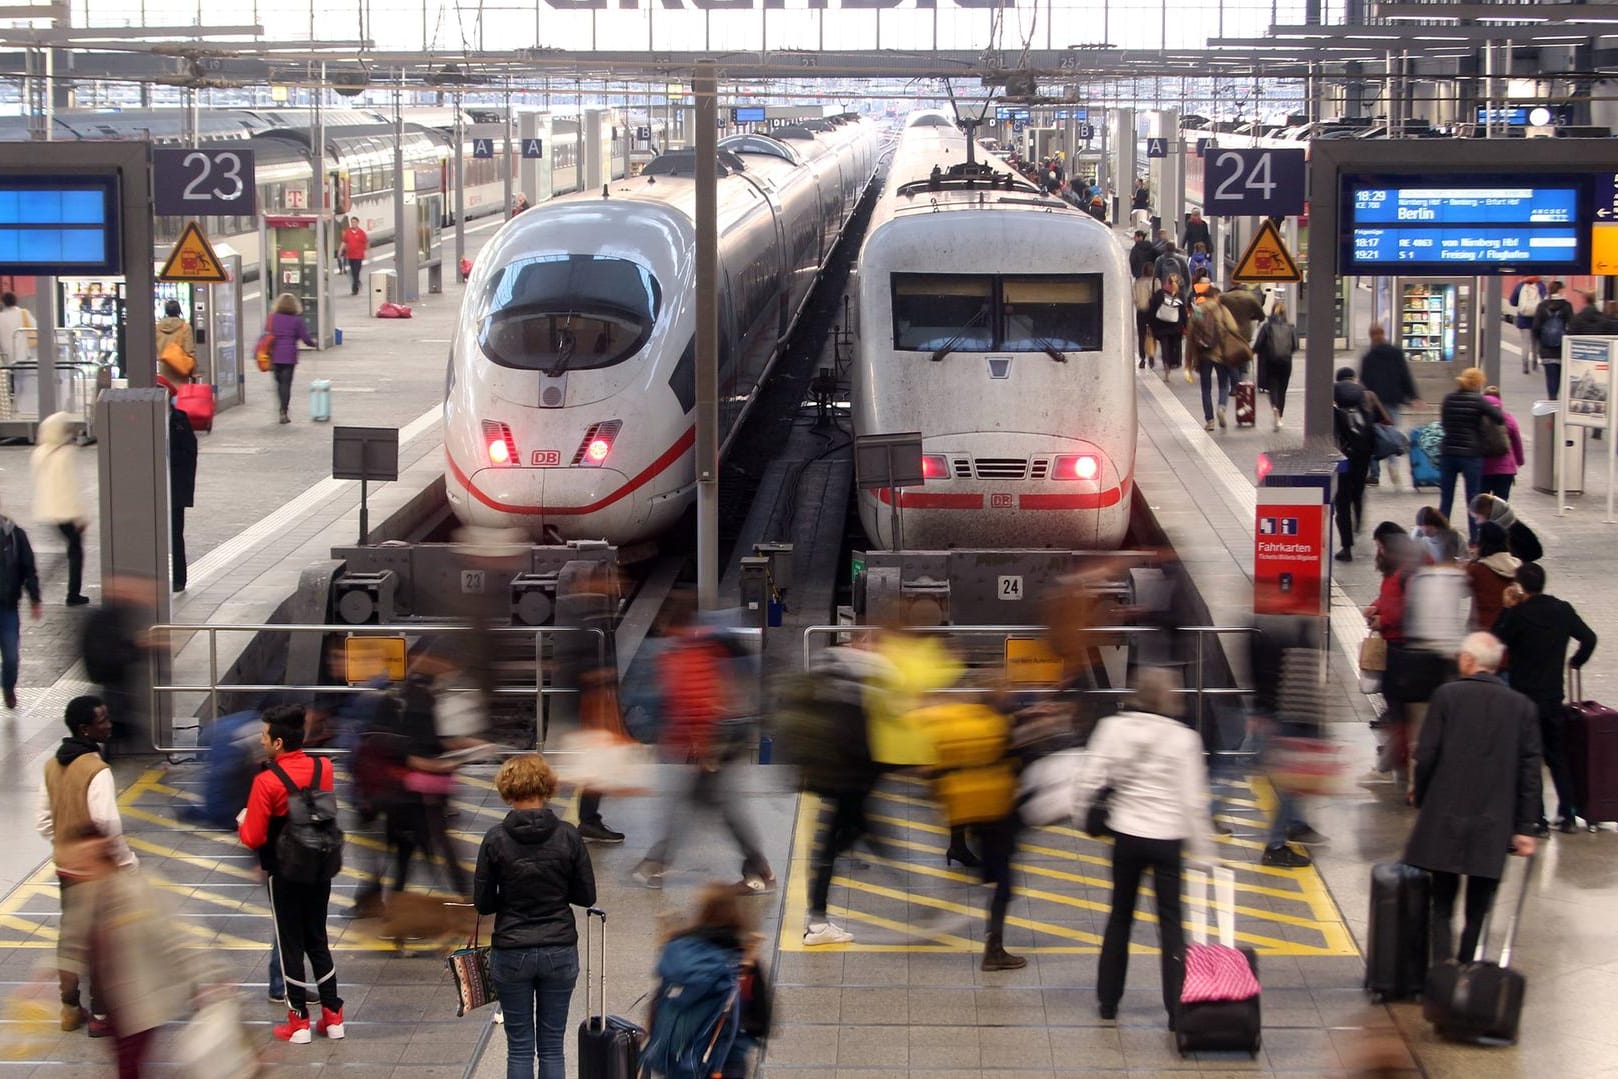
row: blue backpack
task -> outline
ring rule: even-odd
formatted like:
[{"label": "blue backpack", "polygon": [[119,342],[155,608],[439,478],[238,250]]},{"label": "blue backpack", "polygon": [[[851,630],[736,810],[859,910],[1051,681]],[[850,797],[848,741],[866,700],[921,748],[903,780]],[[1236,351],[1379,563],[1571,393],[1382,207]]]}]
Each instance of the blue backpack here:
[{"label": "blue backpack", "polygon": [[659,986],[651,1018],[649,1037],[641,1056],[642,1074],[663,1076],[667,1079],[706,1079],[723,1066],[735,1044],[740,1026],[740,957],[738,951],[695,936],[677,937],[666,945],[658,963]]}]

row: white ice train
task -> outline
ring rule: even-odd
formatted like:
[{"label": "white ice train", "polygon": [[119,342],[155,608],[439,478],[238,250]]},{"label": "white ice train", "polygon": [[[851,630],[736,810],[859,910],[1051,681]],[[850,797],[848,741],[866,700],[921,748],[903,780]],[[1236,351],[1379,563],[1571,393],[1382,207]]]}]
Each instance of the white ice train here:
[{"label": "white ice train", "polygon": [[[1028,182],[979,148],[969,161],[968,140],[945,113],[926,111],[909,116],[859,257],[859,340],[852,378],[855,434],[922,433],[924,485],[900,490],[898,530],[905,548],[1000,547],[1114,548],[1122,542],[1130,516],[1137,430],[1133,350],[1134,318],[1127,261],[1109,229],[1058,199],[1043,196]],[[859,492],[861,524],[874,545],[891,546],[895,525],[891,492],[885,489]]]},{"label": "white ice train", "polygon": [[[561,198],[526,212],[503,226],[475,262],[451,351],[444,417],[446,489],[452,511],[466,524],[521,527],[545,541],[600,537],[621,545],[650,539],[676,521],[694,496],[695,318],[694,151],[675,151],[655,159],[633,180],[612,183],[607,191]],[[876,126],[850,116],[722,139],[718,184],[720,447],[728,443],[810,293],[811,287],[875,171],[880,141]]]}]

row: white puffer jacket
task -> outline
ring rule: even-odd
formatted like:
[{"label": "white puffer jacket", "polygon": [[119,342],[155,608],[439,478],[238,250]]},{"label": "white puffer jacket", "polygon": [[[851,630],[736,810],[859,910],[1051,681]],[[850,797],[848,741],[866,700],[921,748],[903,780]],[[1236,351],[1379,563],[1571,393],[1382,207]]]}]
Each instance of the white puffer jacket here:
[{"label": "white puffer jacket", "polygon": [[85,522],[88,518],[76,466],[78,451],[73,442],[77,420],[71,413],[58,412],[46,418],[39,426],[38,443],[32,454],[31,465],[34,488],[33,518],[38,523],[52,525],[69,522]]}]

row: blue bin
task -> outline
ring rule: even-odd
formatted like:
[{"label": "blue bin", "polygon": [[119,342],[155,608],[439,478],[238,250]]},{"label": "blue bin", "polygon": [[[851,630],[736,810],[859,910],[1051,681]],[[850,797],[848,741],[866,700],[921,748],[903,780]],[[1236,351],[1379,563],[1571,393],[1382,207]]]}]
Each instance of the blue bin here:
[{"label": "blue bin", "polygon": [[341,328],[334,328],[334,346],[340,346],[343,344],[343,332]]}]

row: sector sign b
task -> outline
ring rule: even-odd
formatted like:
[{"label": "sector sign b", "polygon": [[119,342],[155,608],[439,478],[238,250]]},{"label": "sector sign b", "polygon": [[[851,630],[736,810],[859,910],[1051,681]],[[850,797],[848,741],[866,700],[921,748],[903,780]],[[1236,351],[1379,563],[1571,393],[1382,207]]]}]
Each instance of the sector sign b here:
[{"label": "sector sign b", "polygon": [[1305,185],[1306,151],[1302,149],[1230,149],[1214,147],[1205,156],[1203,206],[1205,214],[1229,216],[1292,216],[1303,212],[1306,193]]}]

